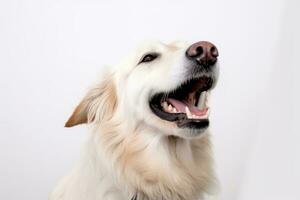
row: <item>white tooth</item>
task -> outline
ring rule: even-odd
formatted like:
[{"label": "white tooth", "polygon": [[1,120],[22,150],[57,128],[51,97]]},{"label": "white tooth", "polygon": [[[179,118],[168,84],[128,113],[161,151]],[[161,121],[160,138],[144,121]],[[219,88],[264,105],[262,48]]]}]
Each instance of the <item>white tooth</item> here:
[{"label": "white tooth", "polygon": [[172,110],[172,112],[177,113],[177,109],[174,107]]},{"label": "white tooth", "polygon": [[162,106],[164,110],[168,110],[168,105],[166,101],[165,100],[162,104]]},{"label": "white tooth", "polygon": [[187,118],[191,119],[192,117],[192,115],[188,107],[186,105],[185,109],[187,117]]},{"label": "white tooth", "polygon": [[205,103],[205,107],[208,107],[209,98],[210,96],[208,92],[207,91]]},{"label": "white tooth", "polygon": [[200,110],[205,108],[206,105],[207,93],[208,92],[205,91],[201,92],[198,102],[198,105],[197,106]]},{"label": "white tooth", "polygon": [[171,111],[172,111],[173,108],[171,104],[168,106],[168,110]]}]

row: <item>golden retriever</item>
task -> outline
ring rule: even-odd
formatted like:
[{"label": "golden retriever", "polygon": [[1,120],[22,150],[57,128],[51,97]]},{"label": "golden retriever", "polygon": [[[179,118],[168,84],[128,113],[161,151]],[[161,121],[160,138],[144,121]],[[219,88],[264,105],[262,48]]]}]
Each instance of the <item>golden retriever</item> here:
[{"label": "golden retriever", "polygon": [[132,199],[141,200],[191,200],[206,199],[214,186],[215,180],[210,148],[208,95],[217,82],[218,72],[218,50],[211,42],[202,41],[191,44],[186,42],[175,42],[166,44],[153,40],[142,45],[129,55],[106,75],[101,82],[90,89],[64,126],[71,127],[79,124],[88,123],[91,129],[81,160],[69,175],[62,179],[51,195],[50,200],[128,200]]}]

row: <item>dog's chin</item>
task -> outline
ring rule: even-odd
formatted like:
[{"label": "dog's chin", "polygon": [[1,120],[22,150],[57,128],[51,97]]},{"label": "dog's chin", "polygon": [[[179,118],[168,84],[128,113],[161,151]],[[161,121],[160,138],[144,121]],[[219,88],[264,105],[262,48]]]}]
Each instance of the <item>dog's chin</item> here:
[{"label": "dog's chin", "polygon": [[208,117],[209,113],[209,108],[207,104],[207,100],[209,92],[213,85],[213,78],[206,76],[202,76],[190,79],[181,84],[175,89],[171,91],[157,93],[152,96],[149,101],[149,105],[152,112],[155,116],[165,124],[167,123],[171,125],[172,127],[176,126],[178,130],[176,135],[190,138],[198,136],[205,132],[209,126],[209,121]]},{"label": "dog's chin", "polygon": [[190,128],[182,128],[178,129],[178,130],[174,136],[175,136],[186,139],[193,139],[201,137],[207,133],[208,131],[208,127],[204,128],[196,128],[198,129]]}]

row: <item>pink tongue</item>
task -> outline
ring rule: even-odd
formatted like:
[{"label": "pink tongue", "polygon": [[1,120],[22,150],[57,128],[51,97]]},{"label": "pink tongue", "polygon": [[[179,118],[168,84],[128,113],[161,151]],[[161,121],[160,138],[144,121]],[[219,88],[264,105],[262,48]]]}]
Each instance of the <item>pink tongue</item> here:
[{"label": "pink tongue", "polygon": [[182,113],[186,113],[185,109],[186,105],[189,109],[191,113],[192,114],[193,114],[197,116],[202,116],[206,114],[208,109],[209,108],[203,108],[205,109],[201,110],[198,108],[194,106],[190,105],[186,103],[172,98],[168,98],[167,101],[173,105],[178,111]]}]

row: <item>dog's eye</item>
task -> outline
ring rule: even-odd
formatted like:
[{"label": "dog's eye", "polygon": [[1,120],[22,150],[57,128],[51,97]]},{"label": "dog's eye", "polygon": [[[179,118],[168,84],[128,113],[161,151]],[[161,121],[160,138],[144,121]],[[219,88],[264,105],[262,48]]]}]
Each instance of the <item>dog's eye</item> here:
[{"label": "dog's eye", "polygon": [[158,53],[149,53],[145,55],[144,55],[140,61],[139,64],[141,63],[150,62],[156,59],[159,55]]}]

